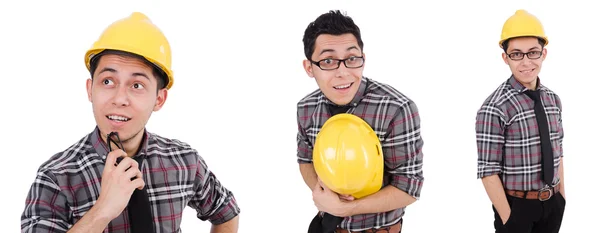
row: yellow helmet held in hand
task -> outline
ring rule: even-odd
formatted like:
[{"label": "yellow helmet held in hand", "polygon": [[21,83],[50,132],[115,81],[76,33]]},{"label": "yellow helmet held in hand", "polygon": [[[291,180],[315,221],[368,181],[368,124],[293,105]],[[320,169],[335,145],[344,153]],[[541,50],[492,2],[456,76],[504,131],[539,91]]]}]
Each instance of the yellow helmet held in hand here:
[{"label": "yellow helmet held in hand", "polygon": [[313,160],[315,171],[320,179],[328,188],[337,193],[347,195],[351,195],[356,198],[361,198],[377,192],[381,189],[383,182],[384,161],[380,142],[376,134],[370,126],[363,119],[351,114],[344,113],[335,115],[326,121],[323,126],[316,139],[313,151]]},{"label": "yellow helmet held in hand", "polygon": [[499,44],[501,48],[504,41],[513,38],[527,36],[531,36],[540,38],[544,40],[546,46],[548,43],[548,39],[546,35],[542,24],[538,18],[524,10],[516,10],[515,14],[508,18],[505,22],[503,26],[501,34],[501,38]]},{"label": "yellow helmet held in hand", "polygon": [[135,54],[142,56],[150,62],[154,64],[166,74],[165,87],[169,90],[173,84],[173,73],[171,69],[171,47],[166,37],[158,27],[152,23],[148,17],[142,13],[138,12],[134,12],[128,17],[116,21],[107,27],[89,50],[85,53],[85,63],[88,70],[90,70],[91,62],[93,56],[98,54],[107,49],[114,50],[118,50]]}]

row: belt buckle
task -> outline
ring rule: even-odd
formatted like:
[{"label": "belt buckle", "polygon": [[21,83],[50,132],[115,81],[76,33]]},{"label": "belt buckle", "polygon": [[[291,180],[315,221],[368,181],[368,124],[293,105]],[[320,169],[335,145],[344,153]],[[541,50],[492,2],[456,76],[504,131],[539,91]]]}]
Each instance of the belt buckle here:
[{"label": "belt buckle", "polygon": [[[552,189],[554,188],[549,187],[545,187],[541,189],[538,192],[538,200],[542,201],[546,201],[550,199],[552,196]],[[549,193],[547,198],[542,198],[542,194],[545,192],[547,192]]]}]

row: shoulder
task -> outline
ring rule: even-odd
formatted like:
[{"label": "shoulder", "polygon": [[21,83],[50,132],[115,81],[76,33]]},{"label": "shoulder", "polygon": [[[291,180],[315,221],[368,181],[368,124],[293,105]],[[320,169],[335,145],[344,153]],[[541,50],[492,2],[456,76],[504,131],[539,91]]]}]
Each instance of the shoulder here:
[{"label": "shoulder", "polygon": [[176,158],[181,159],[187,163],[185,164],[196,164],[199,162],[203,162],[202,159],[197,150],[188,143],[179,139],[162,136],[155,133],[148,132],[149,139],[148,146],[147,150],[149,154],[162,158],[166,158],[171,159]]},{"label": "shoulder", "polygon": [[93,151],[93,147],[89,140],[89,135],[86,135],[74,143],[64,150],[59,152],[55,153],[41,164],[38,169],[38,175],[46,176],[52,178],[54,182],[60,183],[57,177],[67,177],[73,173],[77,173],[81,171],[81,160],[86,160]]},{"label": "shoulder", "polygon": [[187,156],[198,157],[198,153],[196,149],[191,146],[190,144],[179,139],[162,136],[155,133],[148,132],[149,139],[148,146],[148,153],[157,155],[166,156]]},{"label": "shoulder", "polygon": [[494,108],[500,108],[500,106],[504,104],[509,102],[510,98],[517,94],[516,91],[512,90],[508,80],[503,82],[485,98],[483,102],[480,107],[480,110],[487,108],[493,107]]},{"label": "shoulder", "polygon": [[562,109],[562,104],[561,100],[559,96],[556,92],[545,86],[544,87],[544,92],[554,101],[557,106],[558,107]]},{"label": "shoulder", "polygon": [[303,97],[297,102],[297,108],[300,109],[308,107],[315,106],[318,104],[322,97],[322,93],[320,89],[315,89],[317,90],[314,90]]},{"label": "shoulder", "polygon": [[414,113],[418,111],[416,103],[408,96],[390,84],[379,81],[369,78],[364,78],[369,81],[369,85],[367,90],[363,101],[375,102],[379,102],[387,104],[388,106],[397,110],[409,110]]},{"label": "shoulder", "polygon": [[311,119],[315,112],[316,114],[320,104],[322,104],[325,99],[323,94],[320,89],[316,89],[303,97],[297,102],[296,117],[299,129],[304,128],[308,128],[315,123]]},{"label": "shoulder", "polygon": [[162,149],[166,149],[178,151],[183,150],[193,150],[193,149],[190,144],[181,140],[173,138],[170,138],[156,134],[157,133],[148,132],[149,139],[153,141],[149,143],[155,147]]},{"label": "shoulder", "polygon": [[550,96],[554,98],[560,99],[559,95],[554,91],[546,87],[545,90],[546,93]]}]

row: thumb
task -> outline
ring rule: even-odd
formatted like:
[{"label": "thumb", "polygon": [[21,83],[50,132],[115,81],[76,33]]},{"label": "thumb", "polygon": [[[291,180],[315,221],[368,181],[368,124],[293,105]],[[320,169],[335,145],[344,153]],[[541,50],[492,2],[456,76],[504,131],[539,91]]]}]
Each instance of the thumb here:
[{"label": "thumb", "polygon": [[317,180],[317,181],[314,187],[313,186],[313,191],[322,191],[322,189],[321,184],[319,180]]},{"label": "thumb", "polygon": [[318,183],[318,184],[322,189],[324,191],[329,191],[329,189],[319,178]]}]

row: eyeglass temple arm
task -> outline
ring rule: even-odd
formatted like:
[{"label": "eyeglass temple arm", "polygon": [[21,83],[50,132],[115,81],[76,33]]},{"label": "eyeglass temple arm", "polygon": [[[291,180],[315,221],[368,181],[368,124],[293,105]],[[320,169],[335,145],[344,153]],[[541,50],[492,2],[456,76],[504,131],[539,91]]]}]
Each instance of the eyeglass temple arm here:
[{"label": "eyeglass temple arm", "polygon": [[[121,141],[118,135],[118,132],[112,132],[107,135],[107,142],[109,150],[109,152],[112,151],[111,142],[115,144],[119,149],[123,149],[123,146]],[[112,135],[115,135],[117,140],[114,140],[112,137]]]}]

